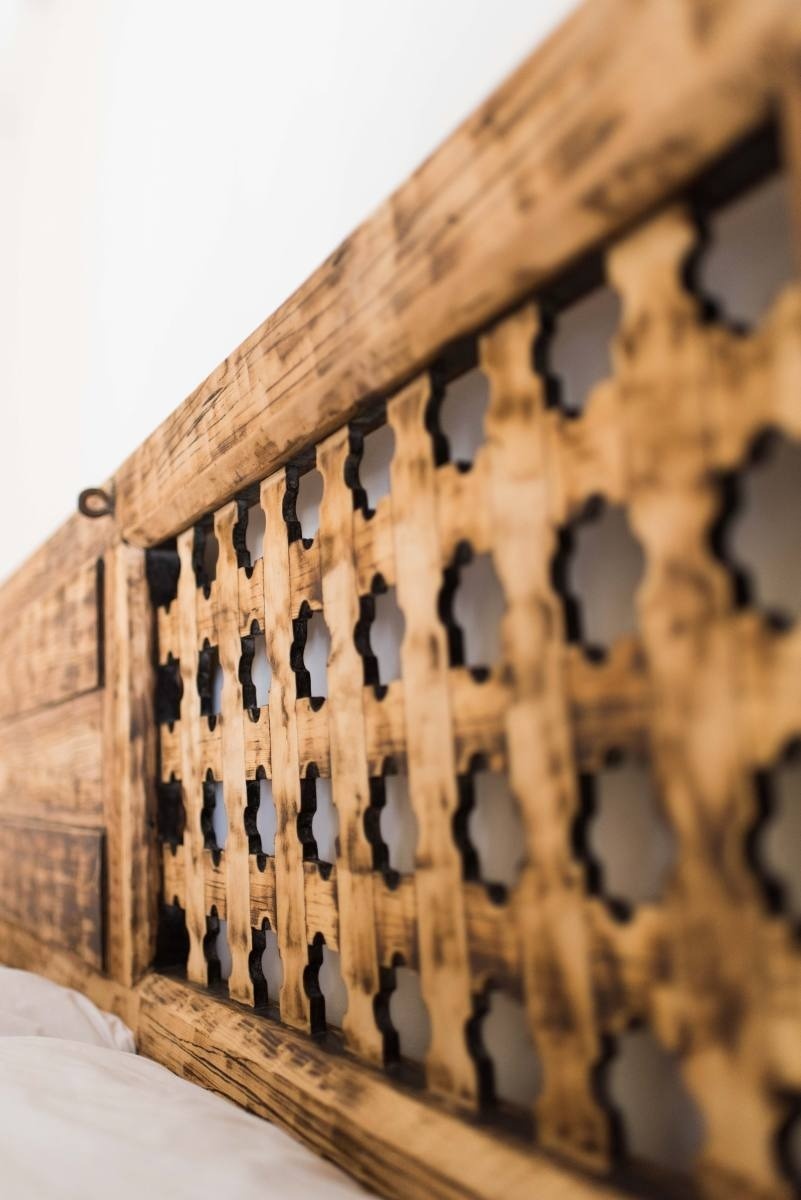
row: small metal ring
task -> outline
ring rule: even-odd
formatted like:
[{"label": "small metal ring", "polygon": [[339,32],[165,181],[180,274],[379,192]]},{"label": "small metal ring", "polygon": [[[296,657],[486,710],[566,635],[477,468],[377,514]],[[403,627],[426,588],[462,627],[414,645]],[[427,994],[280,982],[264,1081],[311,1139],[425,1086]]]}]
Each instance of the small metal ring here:
[{"label": "small metal ring", "polygon": [[112,515],[114,511],[114,501],[112,496],[102,488],[90,487],[81,492],[78,499],[78,509],[81,514],[92,519]]}]

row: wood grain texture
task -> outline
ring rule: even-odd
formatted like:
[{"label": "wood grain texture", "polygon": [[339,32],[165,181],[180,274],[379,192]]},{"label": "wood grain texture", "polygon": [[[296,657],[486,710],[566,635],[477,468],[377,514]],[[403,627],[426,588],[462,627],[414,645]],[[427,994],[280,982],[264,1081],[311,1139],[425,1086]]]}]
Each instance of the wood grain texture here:
[{"label": "wood grain texture", "polygon": [[103,696],[101,691],[94,691],[27,715],[0,724],[0,816],[14,816],[98,827],[103,825],[102,743]]},{"label": "wood grain texture", "polygon": [[332,1056],[299,1035],[190,990],[185,984],[154,976],[143,985],[138,1033],[141,1050],[186,1078],[218,1092],[289,1130],[382,1195],[404,1200],[413,1195],[439,1200],[477,1200],[481,1197],[503,1197],[507,1200],[608,1200],[620,1193],[566,1173],[559,1165],[531,1155],[500,1138],[479,1130],[471,1130],[471,1154],[464,1155],[464,1128],[456,1118],[392,1087],[382,1076],[344,1056]]},{"label": "wood grain texture", "polygon": [[131,985],[151,966],[155,948],[159,878],[159,865],[156,842],[155,783],[157,737],[152,718],[153,671],[153,621],[142,550],[118,542],[108,549],[105,559],[105,686],[102,694],[104,718],[103,783],[107,855],[107,929],[106,960],[108,972],[121,983]]},{"label": "wood grain texture", "polygon": [[405,721],[410,794],[420,831],[415,861],[420,971],[432,1023],[432,1038],[426,1061],[430,1088],[466,1101],[474,1100],[477,1088],[476,1070],[468,1052],[465,1030],[472,1014],[465,921],[461,893],[462,866],[452,832],[454,815],[458,804],[448,685],[448,651],[445,630],[438,613],[438,599],[442,584],[442,555],[438,541],[435,472],[424,418],[430,397],[430,382],[425,376],[390,401],[388,417],[396,439],[391,468],[393,519],[398,600],[406,618],[401,660],[405,691]]},{"label": "wood grain texture", "polygon": [[228,985],[230,997],[250,1004],[254,1003],[254,991],[249,966],[252,939],[249,890],[248,841],[245,828],[246,791],[244,722],[246,718],[239,672],[241,654],[239,599],[233,529],[237,519],[236,503],[227,506],[216,515],[215,527],[219,548],[216,582],[219,660],[223,675],[220,718],[222,738],[221,774],[228,825],[225,847],[227,938],[233,961]]},{"label": "wood grain texture", "polygon": [[337,892],[340,916],[339,939],[343,976],[348,992],[348,1007],[344,1021],[346,1044],[351,1045],[369,1061],[382,1062],[382,1037],[374,1016],[374,1001],[379,989],[379,970],[373,914],[372,851],[364,831],[364,818],[370,799],[362,697],[364,690],[363,663],[353,636],[360,614],[354,551],[352,493],[345,480],[345,467],[349,452],[348,430],[343,429],[322,444],[317,458],[324,484],[319,533],[323,608],[331,638],[328,672],[329,688],[337,703],[325,705],[330,737],[330,766],[334,800],[339,816],[337,868]]},{"label": "wood grain texture", "polygon": [[103,831],[40,823],[5,817],[0,822],[0,917],[5,921],[19,925],[44,942],[67,949],[95,970],[101,970],[103,963],[103,898],[102,893]]},{"label": "wood grain texture", "polygon": [[131,457],[116,475],[118,517],[124,537],[148,545],[167,537],[346,421],[367,397],[386,393],[421,368],[445,343],[479,326],[589,248],[605,240],[689,178],[728,143],[766,116],[788,44],[798,45],[798,14],[793,0],[683,0],[592,0],[576,12],[285,304],[228,357]]},{"label": "wood grain texture", "polygon": [[62,580],[18,608],[9,608],[0,626],[3,671],[0,675],[0,722],[61,701],[98,687],[101,681],[97,564],[92,562],[64,576]]}]

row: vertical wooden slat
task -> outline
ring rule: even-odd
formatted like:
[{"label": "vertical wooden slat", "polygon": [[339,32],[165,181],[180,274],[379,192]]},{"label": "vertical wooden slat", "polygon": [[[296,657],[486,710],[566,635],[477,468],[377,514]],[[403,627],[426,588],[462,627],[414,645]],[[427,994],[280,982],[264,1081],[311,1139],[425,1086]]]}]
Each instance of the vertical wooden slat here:
[{"label": "vertical wooden slat", "polygon": [[438,616],[438,596],[442,583],[442,566],[437,534],[435,474],[431,441],[424,422],[431,386],[426,375],[412,383],[390,402],[387,414],[395,436],[395,451],[391,466],[391,477],[398,601],[405,619],[405,634],[401,649],[410,794],[419,826],[415,877],[422,990],[431,1017],[432,1035],[426,1062],[430,1089],[472,1102],[477,1092],[476,1070],[467,1049],[466,1026],[471,1014],[469,965],[462,892],[462,865],[452,831],[453,816],[458,804],[448,685],[448,650],[445,630]]},{"label": "vertical wooden slat", "polygon": [[370,802],[363,704],[363,662],[355,644],[354,631],[359,618],[359,595],[354,553],[352,492],[345,482],[345,464],[349,449],[348,431],[345,427],[320,446],[317,459],[324,483],[319,532],[322,576],[323,612],[332,639],[327,673],[331,703],[327,705],[333,797],[339,816],[339,854],[337,860],[337,885],[342,973],[348,992],[348,1005],[343,1024],[347,1044],[369,1060],[381,1061],[383,1041],[374,1016],[374,999],[379,989],[372,879],[372,849],[365,834],[364,816]]},{"label": "vertical wooden slat", "polygon": [[263,565],[264,579],[265,637],[272,677],[268,710],[270,734],[273,797],[276,811],[275,864],[277,938],[283,969],[283,979],[279,1002],[282,1021],[297,1028],[309,1027],[309,1007],[303,984],[304,970],[307,964],[307,942],[302,851],[297,829],[297,821],[300,808],[300,781],[296,719],[295,715],[296,685],[290,659],[293,638],[288,536],[282,513],[285,480],[282,473],[264,482],[261,488],[261,503],[266,519]]},{"label": "vertical wooden slat", "polygon": [[189,936],[188,979],[196,983],[206,983],[209,975],[202,945],[206,930],[206,921],[203,852],[203,837],[201,825],[202,797],[200,722],[200,705],[197,687],[198,644],[197,623],[197,589],[192,560],[194,532],[191,528],[178,537],[180,568],[177,601],[179,612],[179,652],[183,693],[178,724],[181,750],[181,777],[186,818],[184,840],[186,923]]},{"label": "vertical wooden slat", "polygon": [[239,670],[241,651],[239,611],[238,563],[233,541],[233,528],[238,518],[237,503],[232,502],[216,514],[215,530],[219,545],[215,585],[219,661],[223,675],[221,710],[222,766],[223,793],[228,825],[225,850],[227,933],[232,962],[228,986],[231,998],[250,1004],[255,1000],[249,968],[251,936],[249,885],[249,847],[245,829],[246,787],[244,722],[245,716]]},{"label": "vertical wooden slat", "polygon": [[152,646],[153,620],[145,574],[144,551],[117,542],[106,554],[104,578],[105,662],[103,771],[107,858],[107,970],[117,981],[132,986],[144,973],[153,960],[157,919],[158,863],[155,841],[155,800],[153,782],[155,778],[156,731],[152,722]]},{"label": "vertical wooden slat", "polygon": [[506,609],[502,625],[505,671],[511,692],[505,718],[510,785],[524,818],[528,856],[518,886],[520,932],[527,1011],[533,1039],[543,1062],[544,1087],[536,1109],[541,1144],[597,1167],[608,1159],[608,1122],[593,1093],[592,1070],[601,1053],[593,1012],[583,870],[572,850],[572,828],[577,802],[564,681],[564,630],[560,603],[551,585],[550,572],[557,541],[551,517],[549,445],[544,387],[531,368],[532,349],[539,323],[529,307],[509,318],[481,341],[481,363],[490,383],[490,402],[486,419],[489,461],[489,496],[494,534],[493,561],[505,595]]},{"label": "vertical wooden slat", "polygon": [[786,61],[780,94],[781,132],[788,177],[791,221],[796,270],[801,275],[801,53],[794,47]]}]

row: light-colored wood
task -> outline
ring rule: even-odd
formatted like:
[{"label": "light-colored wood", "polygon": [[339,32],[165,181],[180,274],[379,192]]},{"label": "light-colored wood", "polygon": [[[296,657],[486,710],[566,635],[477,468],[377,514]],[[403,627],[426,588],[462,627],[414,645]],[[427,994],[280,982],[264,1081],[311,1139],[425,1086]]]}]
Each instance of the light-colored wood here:
[{"label": "light-colored wood", "polygon": [[767,116],[777,65],[797,18],[794,0],[685,0],[592,0],[577,11],[292,297],[221,364],[124,465],[116,477],[118,518],[126,539],[152,544],[170,535],[349,419],[365,395],[384,394],[413,374],[447,342],[476,328],[588,249],[622,228],[691,176],[732,140]]},{"label": "light-colored wood", "polygon": [[4,670],[0,676],[0,722],[62,701],[98,687],[101,680],[98,570],[95,563],[91,562],[67,576],[56,586],[34,597],[21,607],[8,610],[0,626],[0,643],[3,647]]},{"label": "light-colored wood", "polygon": [[397,592],[406,620],[401,659],[405,691],[405,721],[410,794],[420,828],[415,863],[420,971],[432,1023],[432,1037],[426,1060],[429,1084],[435,1090],[469,1102],[475,1098],[477,1084],[474,1064],[470,1061],[464,1032],[471,1013],[468,953],[461,890],[461,864],[452,833],[452,820],[457,806],[456,773],[452,747],[446,634],[437,612],[442,557],[438,543],[435,474],[424,414],[430,398],[430,382],[424,376],[391,401],[387,414],[396,439],[391,471]]},{"label": "light-colored wood", "polygon": [[[103,824],[102,745],[103,697],[101,691],[94,691],[13,720],[0,723],[0,815],[32,818],[100,828]],[[150,715],[148,711],[145,724],[150,725]]]},{"label": "light-colored wood", "polygon": [[104,702],[103,791],[106,835],[106,965],[110,975],[124,984],[133,984],[152,964],[155,949],[159,871],[155,837],[155,755],[157,739],[152,717],[152,692],[153,624],[145,573],[145,556],[142,550],[118,543],[108,550],[105,560],[105,685]]},{"label": "light-colored wood", "polygon": [[283,979],[279,1003],[282,1020],[291,1027],[309,1029],[309,1001],[302,984],[308,958],[301,845],[297,835],[297,820],[300,809],[300,774],[297,725],[295,714],[296,685],[290,662],[292,641],[290,561],[282,509],[285,491],[284,479],[274,478],[261,486],[261,503],[266,519],[263,570],[265,608],[271,615],[266,630],[266,644],[272,675],[268,713],[269,717],[273,792],[276,813],[275,868],[277,938],[283,971]]},{"label": "light-colored wood", "polygon": [[560,602],[550,583],[550,569],[556,547],[547,461],[549,449],[544,383],[532,377],[530,353],[539,329],[534,312],[525,308],[481,341],[481,362],[489,380],[491,398],[486,420],[489,458],[489,498],[494,532],[493,559],[507,599],[502,629],[511,696],[505,714],[510,786],[523,813],[527,835],[527,857],[518,888],[523,974],[532,1037],[543,1061],[544,1087],[537,1104],[538,1132],[544,1146],[595,1166],[608,1159],[609,1123],[594,1093],[592,1071],[602,1051],[594,1017],[585,909],[583,867],[571,849],[572,826],[577,813],[577,776],[572,764],[563,667],[564,630]]},{"label": "light-colored wood", "polygon": [[201,824],[203,774],[201,763],[200,728],[200,706],[196,683],[199,646],[196,609],[196,587],[192,561],[193,531],[188,531],[177,540],[180,568],[177,597],[174,602],[180,615],[178,656],[183,687],[179,722],[180,756],[180,775],[186,819],[184,838],[184,858],[187,868],[185,896],[186,925],[189,938],[188,977],[192,982],[205,983],[209,977],[204,951],[207,916],[203,875],[204,842]]},{"label": "light-colored wood", "polygon": [[233,529],[237,519],[237,506],[234,502],[217,514],[215,528],[219,546],[217,580],[215,585],[219,659],[223,675],[220,719],[222,738],[222,780],[228,827],[225,848],[227,934],[232,963],[228,987],[231,998],[251,1004],[254,1000],[254,991],[249,968],[250,953],[252,948],[249,889],[248,843],[245,828],[246,791],[245,768],[244,704],[239,672],[241,655],[239,599]]},{"label": "light-colored wood", "polygon": [[370,801],[362,696],[364,691],[363,662],[354,640],[354,630],[360,616],[354,550],[352,494],[345,481],[345,466],[349,451],[348,430],[343,429],[324,442],[318,452],[318,464],[324,483],[319,532],[323,608],[331,638],[327,676],[329,689],[336,702],[326,706],[330,739],[330,764],[334,799],[339,817],[337,868],[337,893],[339,909],[339,943],[344,981],[348,990],[348,1007],[344,1020],[345,1042],[368,1060],[381,1062],[383,1053],[382,1038],[374,1016],[374,999],[380,988],[373,907],[372,850],[365,835],[364,816]]},{"label": "light-colored wood", "polygon": [[33,931],[41,941],[69,950],[94,970],[102,970],[103,964],[102,861],[103,857],[103,833],[99,830],[7,817],[0,819],[0,919]]}]

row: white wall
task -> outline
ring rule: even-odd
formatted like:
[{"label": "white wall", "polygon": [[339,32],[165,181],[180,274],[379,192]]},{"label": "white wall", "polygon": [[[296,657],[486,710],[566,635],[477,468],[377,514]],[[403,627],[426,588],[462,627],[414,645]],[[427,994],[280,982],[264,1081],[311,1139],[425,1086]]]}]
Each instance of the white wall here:
[{"label": "white wall", "polygon": [[221,359],[263,320],[573,6],[572,0],[403,0],[318,0],[277,3],[265,0],[0,0],[0,402],[4,433],[0,479],[0,579],[27,555],[72,510],[78,490],[107,476]]}]

